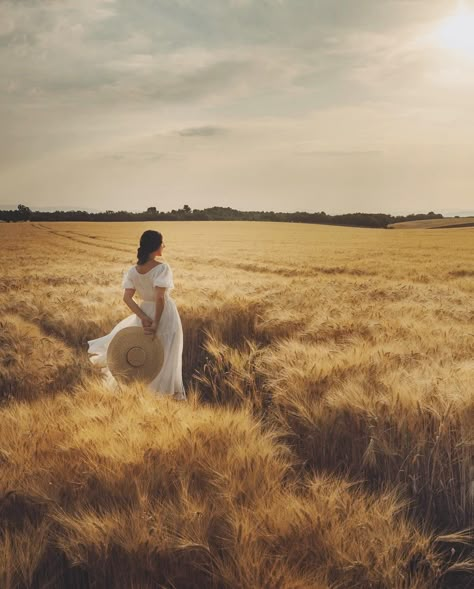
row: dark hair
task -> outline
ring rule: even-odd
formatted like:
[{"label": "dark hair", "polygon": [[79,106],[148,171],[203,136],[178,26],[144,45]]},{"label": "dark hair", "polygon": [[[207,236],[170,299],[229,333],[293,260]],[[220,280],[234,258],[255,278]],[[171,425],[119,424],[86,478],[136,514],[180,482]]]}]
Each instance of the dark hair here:
[{"label": "dark hair", "polygon": [[163,240],[162,234],[160,232],[153,230],[147,230],[141,235],[140,242],[140,246],[137,251],[137,256],[138,264],[141,265],[147,262],[150,253],[160,248]]}]

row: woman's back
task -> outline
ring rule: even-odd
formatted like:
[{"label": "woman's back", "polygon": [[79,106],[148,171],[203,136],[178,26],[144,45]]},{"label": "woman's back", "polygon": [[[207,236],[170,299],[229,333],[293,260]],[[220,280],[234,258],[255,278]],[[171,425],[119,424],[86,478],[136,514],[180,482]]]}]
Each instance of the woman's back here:
[{"label": "woman's back", "polygon": [[131,266],[125,275],[122,284],[122,288],[134,288],[140,297],[145,301],[155,301],[154,286],[166,287],[165,296],[169,296],[169,291],[174,288],[173,276],[171,268],[166,262],[161,262],[148,271],[144,273],[139,272],[136,266]]}]

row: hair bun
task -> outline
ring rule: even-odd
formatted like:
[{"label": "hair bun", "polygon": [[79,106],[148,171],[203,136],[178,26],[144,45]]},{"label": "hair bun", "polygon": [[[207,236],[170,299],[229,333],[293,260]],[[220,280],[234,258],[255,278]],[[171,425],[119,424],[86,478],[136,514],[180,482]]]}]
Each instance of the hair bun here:
[{"label": "hair bun", "polygon": [[140,240],[140,245],[137,251],[137,257],[139,265],[145,264],[148,260],[149,256],[152,252],[157,250],[161,247],[162,243],[162,235],[160,232],[153,230],[147,230],[141,235]]}]

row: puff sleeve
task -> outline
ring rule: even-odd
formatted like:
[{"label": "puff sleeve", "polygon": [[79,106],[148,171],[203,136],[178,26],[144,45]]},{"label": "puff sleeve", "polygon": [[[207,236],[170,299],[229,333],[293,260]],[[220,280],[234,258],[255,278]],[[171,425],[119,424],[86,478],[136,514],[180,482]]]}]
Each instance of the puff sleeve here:
[{"label": "puff sleeve", "polygon": [[163,263],[158,266],[153,279],[153,286],[163,287],[170,288],[174,288],[174,285],[172,271],[169,265],[165,263]]},{"label": "puff sleeve", "polygon": [[135,288],[135,286],[131,278],[131,268],[124,272],[122,282],[122,288],[124,289],[131,288]]}]

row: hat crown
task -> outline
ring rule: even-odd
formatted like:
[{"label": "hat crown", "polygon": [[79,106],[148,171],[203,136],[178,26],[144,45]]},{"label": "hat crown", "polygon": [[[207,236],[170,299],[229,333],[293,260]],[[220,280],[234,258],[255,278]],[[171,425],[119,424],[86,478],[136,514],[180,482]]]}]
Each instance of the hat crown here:
[{"label": "hat crown", "polygon": [[130,365],[134,367],[139,367],[144,365],[146,360],[146,352],[142,347],[136,346],[129,349],[127,353],[127,360]]}]

